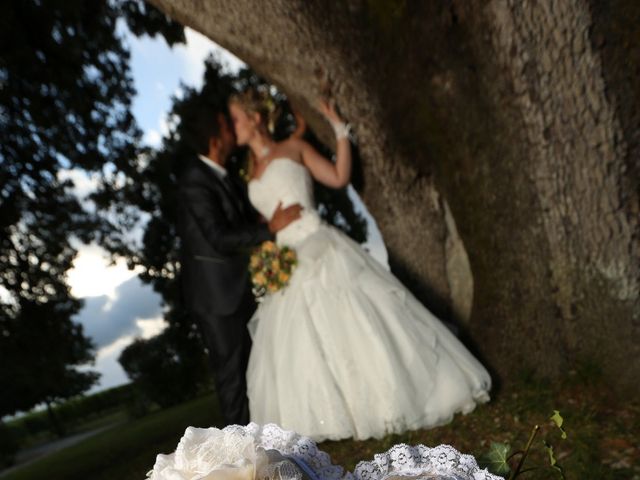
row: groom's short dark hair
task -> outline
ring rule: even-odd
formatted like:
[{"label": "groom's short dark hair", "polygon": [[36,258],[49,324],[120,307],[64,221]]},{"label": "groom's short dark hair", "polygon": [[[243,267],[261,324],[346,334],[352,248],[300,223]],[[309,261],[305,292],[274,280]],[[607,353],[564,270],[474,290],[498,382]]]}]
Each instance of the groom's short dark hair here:
[{"label": "groom's short dark hair", "polygon": [[184,139],[189,146],[199,154],[206,155],[209,150],[209,142],[211,138],[220,136],[220,119],[221,115],[226,121],[227,113],[225,110],[208,105],[202,105],[194,111],[184,117],[182,121],[183,125],[182,134]]}]

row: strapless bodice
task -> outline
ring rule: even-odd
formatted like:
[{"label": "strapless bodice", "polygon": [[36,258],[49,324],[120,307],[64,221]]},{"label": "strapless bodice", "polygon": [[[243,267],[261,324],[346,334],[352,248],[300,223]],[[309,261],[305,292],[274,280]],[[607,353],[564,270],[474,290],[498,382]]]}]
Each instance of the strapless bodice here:
[{"label": "strapless bodice", "polygon": [[295,245],[317,230],[322,222],[315,208],[313,192],[313,183],[310,173],[304,165],[286,157],[272,159],[266,168],[261,177],[250,181],[248,185],[248,193],[251,203],[265,218],[270,219],[280,202],[285,207],[298,203],[303,207],[301,218],[277,233],[277,243]]}]

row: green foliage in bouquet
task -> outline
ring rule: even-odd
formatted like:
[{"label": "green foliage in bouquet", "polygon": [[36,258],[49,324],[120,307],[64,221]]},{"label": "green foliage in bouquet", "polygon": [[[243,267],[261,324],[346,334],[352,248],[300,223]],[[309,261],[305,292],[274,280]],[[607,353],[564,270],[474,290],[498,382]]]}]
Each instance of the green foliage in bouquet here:
[{"label": "green foliage in bouquet", "polygon": [[261,298],[267,293],[273,293],[278,291],[287,286],[289,282],[294,269],[297,264],[297,256],[295,251],[289,247],[285,246],[280,247],[270,240],[262,243],[253,253],[250,259],[249,269],[253,286],[253,292],[256,298]]}]

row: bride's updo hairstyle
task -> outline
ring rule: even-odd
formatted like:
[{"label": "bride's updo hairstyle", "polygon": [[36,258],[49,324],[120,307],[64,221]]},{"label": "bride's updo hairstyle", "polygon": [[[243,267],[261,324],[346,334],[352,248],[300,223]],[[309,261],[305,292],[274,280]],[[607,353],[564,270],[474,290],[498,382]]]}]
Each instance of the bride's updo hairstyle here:
[{"label": "bride's updo hairstyle", "polygon": [[252,115],[257,112],[261,118],[260,126],[266,134],[273,135],[275,128],[276,122],[280,114],[280,110],[270,93],[268,87],[250,87],[242,92],[232,95],[229,100],[229,104],[235,104],[244,110],[247,114]]}]

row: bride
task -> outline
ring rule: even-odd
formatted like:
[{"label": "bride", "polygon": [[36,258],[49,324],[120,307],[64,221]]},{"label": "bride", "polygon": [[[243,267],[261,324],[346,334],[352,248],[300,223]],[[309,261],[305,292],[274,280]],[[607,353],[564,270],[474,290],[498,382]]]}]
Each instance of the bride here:
[{"label": "bride", "polygon": [[274,423],[318,440],[347,438],[364,439],[412,429],[433,427],[449,422],[456,412],[468,413],[480,402],[488,402],[491,380],[487,371],[446,327],[432,314],[390,273],[357,244],[337,229],[322,222],[314,206],[312,179],[333,188],[344,188],[350,180],[351,158],[347,127],[330,102],[320,102],[320,109],[335,130],[337,142],[336,161],[332,163],[303,140],[294,137],[277,144],[268,133],[269,105],[257,90],[250,89],[231,98],[229,106],[238,144],[250,147],[248,195],[254,207],[268,220],[280,203],[283,207],[297,203],[303,206],[302,217],[277,234],[276,243],[294,248],[298,257],[298,265],[287,288],[264,297],[249,325],[253,342],[247,373],[247,383],[251,420],[259,424]]}]

